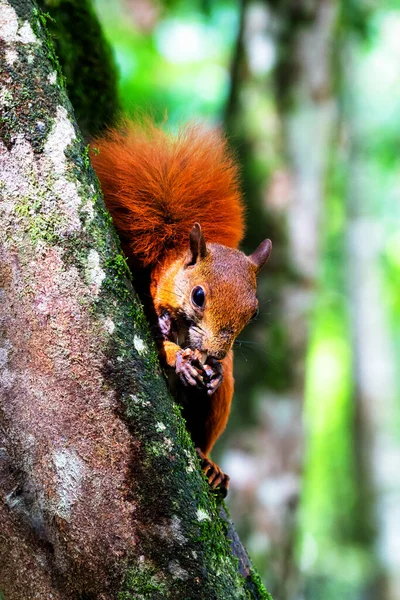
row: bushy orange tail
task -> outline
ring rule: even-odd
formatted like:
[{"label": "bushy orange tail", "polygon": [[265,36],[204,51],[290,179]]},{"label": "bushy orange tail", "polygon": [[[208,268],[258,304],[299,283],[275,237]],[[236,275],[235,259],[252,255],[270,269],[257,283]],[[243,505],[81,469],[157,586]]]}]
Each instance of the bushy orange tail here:
[{"label": "bushy orange tail", "polygon": [[129,122],[124,124],[123,131],[112,130],[92,143],[91,159],[102,186],[106,204],[111,213],[126,254],[133,257],[144,267],[156,264],[168,251],[185,249],[188,244],[188,235],[194,223],[200,222],[206,241],[237,247],[243,235],[243,210],[238,182],[238,168],[228,151],[226,141],[219,132],[207,130],[198,126],[187,126],[175,139],[151,123],[139,124]]}]

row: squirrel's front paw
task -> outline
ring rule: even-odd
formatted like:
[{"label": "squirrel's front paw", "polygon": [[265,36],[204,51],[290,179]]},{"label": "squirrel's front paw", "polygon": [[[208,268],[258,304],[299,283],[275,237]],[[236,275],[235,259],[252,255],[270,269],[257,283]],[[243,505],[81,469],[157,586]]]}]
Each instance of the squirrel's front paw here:
[{"label": "squirrel's front paw", "polygon": [[176,363],[175,370],[181,381],[185,386],[190,385],[195,386],[203,383],[203,371],[201,367],[201,363],[199,361],[199,356],[201,356],[198,351],[187,348],[186,349],[178,351],[176,355]]},{"label": "squirrel's front paw", "polygon": [[223,366],[221,362],[211,357],[203,367],[206,377],[205,385],[207,389],[207,394],[212,395],[219,387],[223,380]]}]

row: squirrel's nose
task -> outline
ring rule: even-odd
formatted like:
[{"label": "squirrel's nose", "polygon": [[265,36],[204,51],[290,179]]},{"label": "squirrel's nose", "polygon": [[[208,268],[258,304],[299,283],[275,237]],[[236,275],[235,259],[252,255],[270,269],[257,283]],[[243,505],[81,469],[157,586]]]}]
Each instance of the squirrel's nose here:
[{"label": "squirrel's nose", "polygon": [[218,360],[220,360],[224,359],[227,354],[227,352],[222,350],[219,350],[219,351],[208,354],[208,357],[211,358]]}]

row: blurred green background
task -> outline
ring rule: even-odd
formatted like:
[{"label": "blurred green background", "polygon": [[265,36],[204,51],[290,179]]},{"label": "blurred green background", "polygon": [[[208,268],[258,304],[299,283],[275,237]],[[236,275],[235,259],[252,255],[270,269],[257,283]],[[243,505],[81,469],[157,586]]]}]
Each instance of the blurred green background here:
[{"label": "blurred green background", "polygon": [[114,51],[119,73],[119,96],[124,111],[135,116],[139,108],[176,129],[188,120],[202,121],[224,127],[242,167],[242,184],[247,206],[247,235],[242,249],[250,251],[267,236],[273,240],[274,252],[259,281],[260,317],[240,335],[235,354],[236,395],[229,425],[213,454],[231,477],[232,490],[227,498],[232,517],[274,600],[361,599],[400,600],[400,179],[400,3],[395,1],[351,0],[180,1],[176,0],[95,0],[104,33]]}]

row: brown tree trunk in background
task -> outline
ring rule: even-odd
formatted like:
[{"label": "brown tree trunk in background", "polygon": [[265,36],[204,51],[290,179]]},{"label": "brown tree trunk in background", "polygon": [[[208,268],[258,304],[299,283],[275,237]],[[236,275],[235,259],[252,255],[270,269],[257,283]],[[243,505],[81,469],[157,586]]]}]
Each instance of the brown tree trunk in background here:
[{"label": "brown tree trunk in background", "polygon": [[2,104],[0,142],[0,300],[0,597],[10,600],[56,599],[134,600],[139,598],[219,600],[268,598],[222,509],[222,515],[205,482],[182,419],[168,394],[140,306],[133,296],[128,270],[121,254],[66,93],[58,63],[50,47],[41,14],[33,1],[0,0],[0,84]]},{"label": "brown tree trunk in background", "polygon": [[374,594],[381,600],[397,600],[400,596],[400,485],[399,481],[400,445],[397,430],[398,426],[393,417],[396,413],[397,396],[395,351],[385,297],[385,288],[381,261],[386,241],[387,223],[377,208],[370,187],[371,175],[364,148],[368,148],[368,134],[357,109],[357,97],[351,92],[359,86],[359,43],[356,39],[346,45],[342,58],[347,92],[346,119],[347,136],[351,143],[349,150],[349,181],[347,227],[348,249],[348,289],[353,341],[355,397],[357,412],[358,469],[363,529],[360,533],[370,545],[374,545],[379,564],[376,574],[379,578],[375,583]]},{"label": "brown tree trunk in background", "polygon": [[[269,128],[281,126],[282,147],[274,151],[285,154],[285,169],[272,174],[266,201],[267,215],[261,204],[249,211],[249,238],[262,229],[273,239],[274,249],[268,270],[260,282],[260,296],[271,301],[264,309],[273,311],[263,326],[259,321],[256,327],[265,327],[268,348],[259,350],[250,370],[252,382],[259,377],[257,426],[252,428],[251,454],[256,456],[256,468],[247,468],[242,501],[238,495],[231,498],[232,513],[246,515],[249,508],[250,547],[258,548],[267,565],[269,587],[274,597],[280,600],[299,598],[299,578],[295,556],[296,510],[300,492],[300,481],[303,459],[302,407],[304,392],[305,359],[308,341],[309,317],[314,305],[320,252],[320,236],[324,218],[324,188],[329,158],[329,148],[337,118],[334,89],[332,42],[334,35],[338,5],[337,0],[323,0],[319,2],[277,2],[270,0],[262,15],[258,6],[247,3],[242,36],[238,43],[238,50],[232,71],[233,75],[240,69],[248,76],[240,88],[251,98],[248,75],[250,50],[246,42],[265,36],[274,44],[276,55],[274,75],[276,104],[280,119],[274,122],[269,114]],[[233,85],[226,119],[235,143],[240,129],[240,111],[232,115],[233,108],[238,104],[238,90],[233,76]],[[245,464],[247,442],[236,441],[236,449],[227,452],[227,470]],[[237,146],[246,168],[246,141],[242,135]],[[268,130],[268,141],[257,138],[257,145],[276,143],[277,134]],[[255,196],[245,177],[245,190],[250,204]],[[243,102],[240,110],[244,112],[249,109]],[[260,129],[266,130],[266,124],[260,122]]]},{"label": "brown tree trunk in background", "polygon": [[224,118],[224,126],[227,132],[235,132],[235,126],[234,121],[237,114],[240,109],[239,104],[239,97],[240,83],[243,78],[242,71],[245,63],[244,58],[244,38],[246,11],[248,0],[240,0],[239,7],[239,19],[236,43],[230,65],[230,85],[228,98],[226,104]]},{"label": "brown tree trunk in background", "polygon": [[[324,0],[310,3],[285,3],[271,8],[273,17],[276,21],[278,62],[275,71],[277,101],[283,124],[283,138],[291,189],[287,209],[287,230],[288,252],[296,278],[281,288],[281,317],[286,330],[293,371],[292,388],[277,396],[274,410],[278,412],[277,406],[282,401],[286,408],[285,429],[274,452],[288,455],[284,470],[278,475],[282,481],[293,482],[291,492],[283,501],[278,524],[283,549],[277,597],[284,600],[298,597],[298,577],[294,554],[295,511],[300,490],[300,477],[303,459],[303,433],[300,426],[304,391],[305,362],[309,330],[309,318],[314,306],[316,295],[316,284],[320,259],[320,240],[324,217],[324,189],[329,157],[329,148],[337,116],[333,83],[333,67],[332,44],[338,8],[338,0]],[[273,429],[278,424],[271,422]]]}]

